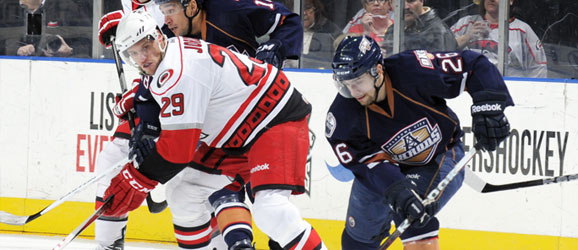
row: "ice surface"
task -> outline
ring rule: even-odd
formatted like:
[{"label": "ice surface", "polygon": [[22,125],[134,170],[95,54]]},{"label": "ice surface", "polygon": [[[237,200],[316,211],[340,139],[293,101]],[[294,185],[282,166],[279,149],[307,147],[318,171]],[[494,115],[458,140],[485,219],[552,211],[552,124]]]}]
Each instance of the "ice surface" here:
[{"label": "ice surface", "polygon": [[[42,236],[23,234],[0,234],[0,250],[50,250],[66,237],[64,236]],[[146,250],[157,249],[161,250],[166,249],[171,249],[175,250],[178,249],[177,244],[161,243],[155,243],[135,242],[127,241],[125,244],[125,250]],[[96,241],[89,239],[77,238],[64,248],[66,250],[94,250],[96,247]]]}]

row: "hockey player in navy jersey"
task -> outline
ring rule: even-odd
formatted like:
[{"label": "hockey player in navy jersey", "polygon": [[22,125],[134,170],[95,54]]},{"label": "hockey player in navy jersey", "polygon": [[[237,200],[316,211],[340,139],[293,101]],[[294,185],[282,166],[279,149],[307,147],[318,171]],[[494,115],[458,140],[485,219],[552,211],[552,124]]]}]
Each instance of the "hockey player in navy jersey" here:
[{"label": "hockey player in navy jersey", "polygon": [[342,235],[342,250],[378,249],[380,243],[388,234],[392,219],[397,225],[407,218],[415,222],[400,236],[405,249],[439,249],[438,236],[439,222],[435,215],[461,187],[464,175],[462,170],[449,184],[436,202],[425,207],[421,201],[447,174],[464,155],[464,146],[460,139],[463,133],[457,116],[446,104],[445,99],[456,97],[466,90],[473,98],[472,110],[473,130],[478,148],[491,151],[509,135],[509,124],[504,114],[504,108],[514,104],[498,69],[482,55],[471,51],[434,53],[423,50],[408,51],[383,59],[378,45],[368,36],[346,37],[338,46],[332,65],[335,82],[339,92],[328,111],[326,121],[326,137],[340,162],[354,173],[355,177],[350,196],[345,229]]},{"label": "hockey player in navy jersey", "polygon": [[[221,45],[231,50],[262,60],[282,69],[284,59],[298,59],[302,52],[303,30],[300,16],[292,12],[281,4],[270,0],[245,0],[227,1],[205,0],[155,0],[165,17],[165,25],[177,36],[187,36],[200,39]],[[268,34],[269,40],[259,45],[257,38]]]}]

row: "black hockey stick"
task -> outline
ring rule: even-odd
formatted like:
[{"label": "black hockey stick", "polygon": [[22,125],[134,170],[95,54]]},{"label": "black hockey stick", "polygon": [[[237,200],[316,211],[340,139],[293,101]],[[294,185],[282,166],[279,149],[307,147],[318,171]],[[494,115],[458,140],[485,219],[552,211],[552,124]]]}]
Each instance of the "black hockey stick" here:
[{"label": "black hockey stick", "polygon": [[103,205],[99,208],[89,217],[75,229],[64,239],[55,246],[52,250],[59,250],[64,248],[81,233],[97,219],[102,215],[108,206],[110,206],[112,199],[114,195],[110,195],[104,202]]},{"label": "black hockey stick", "polygon": [[572,174],[549,178],[540,179],[525,181],[503,184],[496,184],[496,185],[488,183],[483,180],[478,176],[470,169],[468,168],[466,172],[465,182],[472,188],[477,192],[486,193],[501,191],[510,190],[521,188],[531,187],[564,182],[578,180],[578,174]]},{"label": "black hockey stick", "polygon": [[[426,206],[434,202],[438,199],[438,196],[442,194],[444,190],[447,186],[454,178],[466,165],[473,157],[477,153],[477,149],[468,152],[454,167],[446,176],[445,178],[438,183],[437,187],[430,192],[422,203]],[[406,218],[401,224],[396,227],[396,229],[386,240],[380,247],[379,250],[383,250],[386,249],[393,244],[393,242],[411,226],[413,222]]]},{"label": "black hockey stick", "polygon": [[[122,61],[120,58],[115,42],[115,38],[113,35],[111,38],[111,43],[116,67],[121,89],[123,93],[127,91],[126,80],[125,82],[124,71],[122,65]],[[149,192],[146,199],[149,212],[154,213],[159,213],[163,211],[168,205],[166,200],[159,203],[155,202],[152,198]],[[129,125],[132,134],[132,132],[135,126],[134,118],[132,112],[128,111],[127,113]]]},{"label": "black hockey stick", "polygon": [[4,211],[0,211],[0,223],[12,225],[24,225],[38,218],[64,202],[74,195],[83,190],[88,186],[94,183],[110,173],[123,167],[129,160],[123,160],[99,175],[93,177],[57,200],[48,206],[36,213],[35,214],[22,216],[12,214]]}]

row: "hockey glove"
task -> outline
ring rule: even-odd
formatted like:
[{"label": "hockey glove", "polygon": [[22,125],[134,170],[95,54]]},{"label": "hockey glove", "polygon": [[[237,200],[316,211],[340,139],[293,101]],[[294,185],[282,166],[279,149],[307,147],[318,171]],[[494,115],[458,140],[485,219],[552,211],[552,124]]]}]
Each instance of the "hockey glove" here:
[{"label": "hockey glove", "polygon": [[132,162],[128,162],[125,166],[118,175],[117,175],[111,180],[111,184],[105,192],[105,199],[112,195],[114,195],[111,206],[103,213],[107,216],[119,216],[127,213],[139,207],[143,202],[148,194],[158,183],[157,181],[149,179],[134,168]]},{"label": "hockey glove", "polygon": [[496,149],[500,142],[507,138],[510,133],[510,125],[504,113],[504,109],[506,108],[507,95],[503,93],[487,91],[472,93],[473,103],[471,107],[472,121],[472,130],[477,141],[477,145],[484,150],[492,151]]},{"label": "hockey glove", "polygon": [[143,121],[141,121],[136,127],[133,135],[129,141],[130,150],[129,155],[129,159],[133,159],[137,164],[137,166],[141,164],[147,156],[152,153],[156,145],[155,139],[160,135],[160,127]]},{"label": "hockey glove", "polygon": [[115,35],[117,27],[119,22],[123,16],[122,10],[118,10],[116,11],[110,12],[106,14],[100,19],[99,24],[99,40],[101,44],[107,48],[111,47],[111,37]]},{"label": "hockey glove", "polygon": [[412,224],[419,228],[425,226],[434,215],[437,209],[438,203],[436,202],[427,206],[424,206],[421,199],[415,191],[415,187],[409,179],[404,179],[393,184],[388,187],[385,194],[385,201],[393,208],[394,212],[403,218],[407,218]]},{"label": "hockey glove", "polygon": [[126,92],[121,95],[116,95],[116,103],[112,110],[114,115],[118,117],[119,119],[123,120],[127,120],[128,116],[127,114],[129,111],[134,112],[134,98],[137,91],[139,87],[140,79],[138,78],[133,80],[133,84],[131,89],[127,90]]},{"label": "hockey glove", "polygon": [[283,61],[285,60],[286,54],[285,49],[280,40],[272,39],[264,43],[259,46],[256,52],[255,58],[261,60],[274,66],[280,69],[283,67]]}]

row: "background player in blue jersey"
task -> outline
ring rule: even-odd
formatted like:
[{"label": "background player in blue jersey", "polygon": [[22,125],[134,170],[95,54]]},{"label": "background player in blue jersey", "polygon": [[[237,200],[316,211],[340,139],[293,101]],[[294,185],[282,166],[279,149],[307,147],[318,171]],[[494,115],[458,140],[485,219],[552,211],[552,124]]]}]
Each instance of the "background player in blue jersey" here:
[{"label": "background player in blue jersey", "polygon": [[391,219],[398,225],[407,218],[415,222],[401,237],[405,249],[439,249],[438,236],[439,222],[435,215],[460,188],[463,180],[463,171],[449,184],[436,202],[425,207],[421,202],[422,198],[443,179],[464,154],[463,144],[460,139],[463,133],[457,116],[446,104],[445,99],[456,97],[466,90],[473,98],[472,114],[474,134],[479,148],[491,151],[509,135],[509,124],[503,112],[505,107],[514,105],[499,71],[482,55],[471,51],[432,53],[422,50],[407,51],[384,59],[376,42],[367,36],[355,37],[346,37],[339,45],[333,60],[333,74],[340,94],[336,96],[328,112],[326,122],[326,136],[340,162],[354,173],[355,177],[350,196],[345,229],[342,235],[342,249],[377,249],[380,243],[388,234]]},{"label": "background player in blue jersey", "polygon": [[[176,36],[187,36],[202,39],[225,47],[231,50],[262,60],[282,69],[284,59],[298,59],[301,54],[303,38],[303,30],[300,16],[292,12],[279,3],[268,0],[242,0],[232,1],[198,0],[194,1],[186,0],[155,0],[165,17],[165,24]],[[259,45],[257,38],[269,35],[269,40]]]}]

